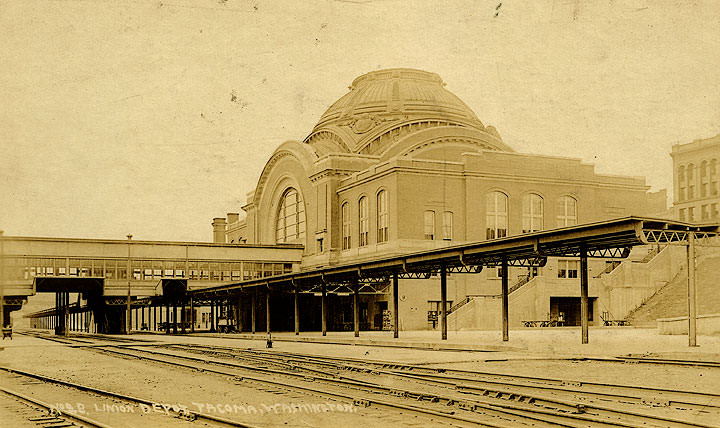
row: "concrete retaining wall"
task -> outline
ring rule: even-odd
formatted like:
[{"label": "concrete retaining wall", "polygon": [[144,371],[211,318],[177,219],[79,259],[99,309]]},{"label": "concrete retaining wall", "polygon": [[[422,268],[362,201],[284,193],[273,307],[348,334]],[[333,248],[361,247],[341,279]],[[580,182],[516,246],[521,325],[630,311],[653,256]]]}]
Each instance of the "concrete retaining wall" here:
[{"label": "concrete retaining wall", "polygon": [[[684,335],[688,334],[688,317],[677,317],[673,318],[669,318],[657,319],[659,334],[672,335]],[[720,314],[711,314],[707,315],[699,315],[697,318],[697,331],[699,334],[714,335],[720,335]]]}]

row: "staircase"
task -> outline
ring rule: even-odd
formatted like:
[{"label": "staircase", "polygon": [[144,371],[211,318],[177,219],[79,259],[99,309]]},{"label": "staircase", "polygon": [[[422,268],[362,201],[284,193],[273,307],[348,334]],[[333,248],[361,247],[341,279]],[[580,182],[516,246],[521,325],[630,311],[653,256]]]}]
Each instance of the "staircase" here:
[{"label": "staircase", "polygon": [[[687,269],[683,268],[670,282],[628,315],[628,319],[635,325],[646,326],[656,326],[656,320],[660,318],[668,318],[686,316],[688,312],[687,291]],[[712,255],[698,261],[696,281],[697,287],[697,307],[699,315],[706,314],[720,313],[720,293],[718,293],[717,276],[720,266],[720,255]]]}]

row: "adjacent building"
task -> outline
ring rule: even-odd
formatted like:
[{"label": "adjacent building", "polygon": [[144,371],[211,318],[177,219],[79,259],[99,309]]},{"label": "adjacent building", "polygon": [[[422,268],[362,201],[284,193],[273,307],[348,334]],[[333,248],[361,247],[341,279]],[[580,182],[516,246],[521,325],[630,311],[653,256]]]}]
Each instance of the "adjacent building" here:
[{"label": "adjacent building", "polygon": [[718,188],[719,179],[718,164],[720,160],[720,134],[713,137],[684,144],[676,144],[672,148],[674,191],[673,206],[673,215],[677,220],[691,222],[717,222],[720,218],[719,208],[720,202],[720,194]]}]

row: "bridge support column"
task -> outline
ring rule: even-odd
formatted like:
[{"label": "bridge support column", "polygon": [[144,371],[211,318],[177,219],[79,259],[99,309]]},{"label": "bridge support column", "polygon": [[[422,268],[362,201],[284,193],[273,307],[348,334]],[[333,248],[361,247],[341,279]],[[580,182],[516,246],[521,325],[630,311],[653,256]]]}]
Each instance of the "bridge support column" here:
[{"label": "bridge support column", "polygon": [[295,335],[299,335],[300,328],[299,309],[299,292],[298,287],[296,284],[294,287],[294,327]]},{"label": "bridge support column", "polygon": [[186,316],[187,318],[186,309],[186,303],[184,299],[181,304],[181,317],[180,315],[181,323],[181,331],[182,335],[187,333],[186,326],[186,321],[187,323]]},{"label": "bridge support column", "polygon": [[441,327],[441,340],[447,340],[447,277],[446,266],[442,265],[440,270],[441,290],[441,305],[440,309],[441,313],[440,323]]},{"label": "bridge support column", "polygon": [[189,298],[190,316],[191,332],[194,333],[195,331],[195,324],[196,322],[195,317],[195,313],[194,302],[192,298],[192,297]]},{"label": "bridge support column", "polygon": [[271,330],[271,326],[270,324],[271,320],[270,301],[270,291],[269,284],[267,289],[266,296],[266,334],[270,334]]},{"label": "bridge support column", "polygon": [[353,302],[353,319],[354,333],[354,337],[359,337],[359,330],[360,332],[359,323],[359,282],[357,277],[352,278]]},{"label": "bridge support column", "polygon": [[178,325],[177,303],[173,303],[173,307],[172,305],[173,311],[173,334],[177,334],[178,332]]},{"label": "bridge support column", "polygon": [[[141,309],[141,321],[140,330],[142,330],[144,325],[146,324],[145,321],[145,306],[142,306]],[[149,314],[148,317],[149,319]]]},{"label": "bridge support column", "polygon": [[256,286],[252,295],[251,293],[251,330],[252,334],[256,334],[256,313],[257,297],[258,291],[257,293],[257,288]]},{"label": "bridge support column", "polygon": [[583,345],[588,343],[588,317],[589,313],[588,302],[588,274],[587,253],[585,249],[581,247],[580,254],[580,263],[581,287],[580,291],[581,303],[581,333],[582,337],[581,341]]},{"label": "bridge support column", "polygon": [[211,326],[210,330],[211,332],[215,332],[216,330],[215,325],[215,301],[211,300],[210,310]]},{"label": "bridge support column", "polygon": [[165,308],[166,321],[165,322],[165,332],[166,334],[170,334],[170,326],[171,328],[170,321],[170,303],[166,303]]},{"label": "bridge support column", "polygon": [[321,324],[322,336],[326,336],[327,332],[327,297],[326,284],[323,282],[321,286],[322,293],[321,298]]},{"label": "bridge support column", "polygon": [[242,311],[243,297],[241,292],[237,297],[236,306],[236,319],[237,329],[238,333],[241,333],[243,329],[243,317],[242,319],[243,313]]},{"label": "bridge support column", "polygon": [[697,345],[696,334],[697,336],[696,323],[697,314],[696,309],[696,276],[695,253],[695,238],[694,233],[691,232],[687,234],[687,239],[688,243],[687,248],[688,285],[688,294],[688,342],[690,347],[696,347]]},{"label": "bridge support column", "polygon": [[398,296],[399,284],[397,273],[393,273],[393,283],[393,337],[398,339],[399,335],[399,300]]},{"label": "bridge support column", "polygon": [[503,259],[501,263],[501,283],[502,305],[502,331],[503,341],[509,341],[509,312],[508,289],[509,278],[508,269],[508,264],[506,259]]}]

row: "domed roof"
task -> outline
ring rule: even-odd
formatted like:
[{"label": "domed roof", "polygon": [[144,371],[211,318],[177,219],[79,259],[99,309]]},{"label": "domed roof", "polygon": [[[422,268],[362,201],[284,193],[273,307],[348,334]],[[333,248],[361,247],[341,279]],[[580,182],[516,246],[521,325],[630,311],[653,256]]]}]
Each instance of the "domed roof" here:
[{"label": "domed roof", "polygon": [[353,81],[349,92],[333,104],[321,117],[315,129],[335,120],[360,115],[397,115],[430,114],[447,118],[455,118],[480,122],[473,111],[456,96],[444,88],[445,84],[437,74],[419,70],[404,69],[389,69],[371,72],[360,76]]},{"label": "domed roof", "polygon": [[490,146],[503,150],[507,149],[494,127],[485,127],[470,108],[456,96],[444,88],[445,84],[437,74],[415,69],[398,68],[375,71],[360,76],[353,81],[348,92],[328,108],[304,142],[311,146],[318,157],[328,153],[352,153],[378,155],[403,136],[430,127],[460,127],[473,130],[481,134],[480,138],[489,142]]}]

